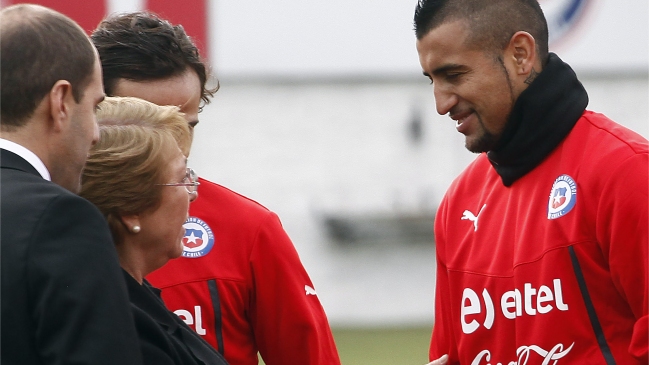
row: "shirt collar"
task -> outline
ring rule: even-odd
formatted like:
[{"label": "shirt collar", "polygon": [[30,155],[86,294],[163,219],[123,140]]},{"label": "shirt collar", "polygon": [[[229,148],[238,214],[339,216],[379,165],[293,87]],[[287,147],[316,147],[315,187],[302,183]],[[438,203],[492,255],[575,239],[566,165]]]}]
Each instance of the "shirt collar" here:
[{"label": "shirt collar", "polygon": [[34,167],[45,180],[51,181],[51,177],[49,172],[46,166],[38,156],[28,149],[14,142],[4,139],[0,138],[0,148],[11,152],[16,154],[24,159]]}]

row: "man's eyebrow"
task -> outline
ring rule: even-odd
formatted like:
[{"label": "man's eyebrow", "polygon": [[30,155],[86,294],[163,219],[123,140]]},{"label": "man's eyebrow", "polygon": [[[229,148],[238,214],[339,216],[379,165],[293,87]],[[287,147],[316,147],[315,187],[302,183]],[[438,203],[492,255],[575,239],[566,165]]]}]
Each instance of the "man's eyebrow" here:
[{"label": "man's eyebrow", "polygon": [[[459,64],[448,64],[443,66],[442,66],[432,71],[433,76],[434,75],[438,75],[443,74],[449,71],[464,68],[464,66]],[[425,73],[426,75],[430,77],[430,76]]]},{"label": "man's eyebrow", "polygon": [[[449,64],[440,67],[432,71],[432,75],[438,75],[446,73],[449,71],[456,70],[464,68],[464,66],[459,64]],[[423,75],[429,78],[432,78],[431,74],[425,71],[423,71]]]}]

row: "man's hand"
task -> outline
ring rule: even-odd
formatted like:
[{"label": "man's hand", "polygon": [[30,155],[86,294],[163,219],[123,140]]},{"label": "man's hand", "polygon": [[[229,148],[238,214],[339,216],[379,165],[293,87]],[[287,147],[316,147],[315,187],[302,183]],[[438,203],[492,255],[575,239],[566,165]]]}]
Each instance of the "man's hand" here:
[{"label": "man's hand", "polygon": [[447,364],[448,360],[448,355],[445,354],[438,359],[431,362],[425,365],[443,365]]}]

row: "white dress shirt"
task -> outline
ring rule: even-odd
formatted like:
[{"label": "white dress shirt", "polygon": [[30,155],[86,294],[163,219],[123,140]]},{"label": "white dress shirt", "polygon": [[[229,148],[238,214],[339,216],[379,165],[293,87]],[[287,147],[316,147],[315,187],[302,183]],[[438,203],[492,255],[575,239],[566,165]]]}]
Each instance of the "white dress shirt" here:
[{"label": "white dress shirt", "polygon": [[48,170],[42,161],[38,156],[28,149],[14,142],[4,139],[0,138],[0,149],[6,150],[16,154],[24,159],[34,167],[45,180],[51,181],[51,177]]}]

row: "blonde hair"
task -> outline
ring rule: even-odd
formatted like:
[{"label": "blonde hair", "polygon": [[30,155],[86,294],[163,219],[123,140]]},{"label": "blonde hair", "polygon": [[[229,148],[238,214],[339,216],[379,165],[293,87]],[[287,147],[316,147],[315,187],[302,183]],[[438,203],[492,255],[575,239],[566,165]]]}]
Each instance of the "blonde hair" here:
[{"label": "blonde hair", "polygon": [[182,113],[178,107],[174,106],[160,106],[142,99],[131,97],[107,97],[100,103],[97,115],[97,120],[100,126],[115,125],[132,125],[146,126],[169,131],[173,136],[184,155],[189,156],[193,137],[193,133]]},{"label": "blonde hair", "polygon": [[82,185],[80,195],[95,204],[107,219],[115,244],[121,243],[126,229],[121,220],[121,216],[141,213],[158,207],[161,197],[161,186],[155,185],[163,182],[164,168],[169,161],[170,156],[179,148],[186,154],[191,146],[191,134],[188,124],[177,107],[159,106],[137,98],[120,98],[110,97],[100,103],[97,118],[99,125],[100,139],[91,149],[82,177]]}]

